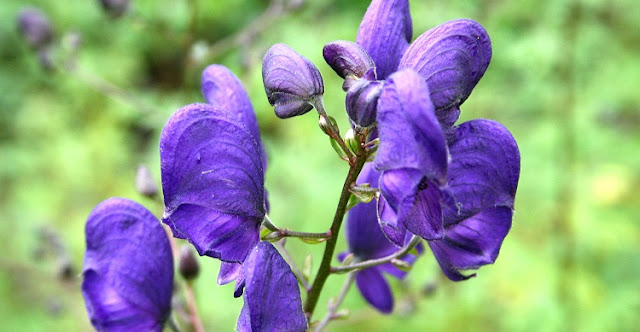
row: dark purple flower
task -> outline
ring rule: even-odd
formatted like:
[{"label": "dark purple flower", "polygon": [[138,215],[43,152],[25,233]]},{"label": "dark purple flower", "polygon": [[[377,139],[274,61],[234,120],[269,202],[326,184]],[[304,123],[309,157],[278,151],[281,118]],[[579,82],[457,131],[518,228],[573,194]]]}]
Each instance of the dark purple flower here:
[{"label": "dark purple flower", "polygon": [[353,83],[347,92],[345,103],[346,109],[350,119],[355,124],[362,127],[368,127],[374,124],[376,120],[377,104],[384,83],[380,81],[371,81],[365,78],[364,78],[353,82]]},{"label": "dark purple flower", "polygon": [[428,242],[442,269],[451,280],[457,281],[467,279],[476,274],[464,276],[459,270],[476,269],[481,266],[495,262],[502,243],[511,226],[515,196],[519,177],[520,165],[520,155],[515,140],[504,126],[492,120],[477,119],[463,123],[455,129],[455,135],[448,144],[451,157],[449,168],[448,185],[455,202],[443,205],[445,235],[443,239]]},{"label": "dark purple flower", "polygon": [[446,183],[448,156],[445,139],[434,113],[433,106],[429,98],[429,91],[424,81],[417,73],[409,69],[392,74],[386,81],[379,99],[377,116],[380,144],[374,164],[377,170],[381,172],[380,184],[381,198],[381,222],[385,230],[385,225],[397,229],[400,233],[396,235],[388,234],[390,238],[400,245],[404,239],[403,229],[405,229],[428,240],[442,238],[442,220],[441,213],[421,214],[423,210],[429,211],[439,207],[439,187]]},{"label": "dark purple flower", "polygon": [[324,93],[324,87],[322,77],[315,65],[285,44],[274,44],[264,56],[262,72],[264,86],[270,104],[275,107],[276,115],[281,118],[287,118],[303,114],[309,111],[313,108],[314,99]]},{"label": "dark purple flower", "polygon": [[50,22],[47,16],[43,12],[36,8],[30,7],[22,8],[18,15],[18,30],[23,35],[30,47],[34,49],[38,49],[48,45],[53,41],[54,33]]},{"label": "dark purple flower", "polygon": [[122,16],[127,10],[129,6],[129,0],[99,0],[100,4],[108,15],[112,18],[118,18]]},{"label": "dark purple flower", "polygon": [[189,239],[200,255],[207,255],[228,262],[242,262],[258,241],[260,225],[265,215],[264,164],[261,152],[260,142],[255,139],[246,118],[239,116],[238,112],[220,108],[207,104],[192,104],[179,109],[168,121],[161,134],[160,147],[162,183],[165,206],[163,222],[170,226],[176,237]]},{"label": "dark purple flower", "polygon": [[[352,208],[347,216],[346,227],[346,236],[349,248],[349,252],[354,254],[356,260],[360,261],[379,258],[389,255],[399,249],[387,239],[378,225],[376,201],[361,203]],[[383,276],[383,272],[402,280],[407,273],[389,263],[356,271],[355,281],[358,288],[366,301],[378,310],[384,313],[390,313],[393,308],[393,295],[389,285]],[[366,164],[361,173],[358,180],[359,184],[368,183],[373,187],[378,186],[379,173],[374,170],[371,164]],[[415,261],[416,257],[412,255],[407,255],[402,259],[411,264]],[[339,258],[343,259],[347,255],[341,254]]]},{"label": "dark purple flower", "polygon": [[88,217],[85,230],[86,240],[86,250],[83,269],[82,293],[89,316],[94,327],[100,331],[161,331],[170,313],[173,284],[173,260],[169,241],[158,220],[148,210],[138,203],[122,198],[110,198],[94,208]]},{"label": "dark purple flower", "polygon": [[247,331],[306,331],[308,327],[306,317],[303,311],[301,298],[297,280],[289,266],[271,243],[261,241],[252,251],[243,264],[244,305],[237,322],[237,330],[242,332]]}]

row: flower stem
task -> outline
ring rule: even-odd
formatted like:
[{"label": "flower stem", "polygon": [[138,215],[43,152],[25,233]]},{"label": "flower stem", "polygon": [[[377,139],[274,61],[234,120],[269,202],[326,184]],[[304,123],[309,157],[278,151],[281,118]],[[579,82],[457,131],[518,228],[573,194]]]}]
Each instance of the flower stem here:
[{"label": "flower stem", "polygon": [[271,241],[276,241],[286,237],[294,237],[303,239],[312,239],[317,240],[321,242],[330,238],[332,235],[331,231],[324,232],[318,233],[313,233],[293,231],[285,228],[280,228],[275,225],[270,219],[266,214],[261,224],[270,231],[272,231],[261,239]]},{"label": "flower stem", "polygon": [[355,163],[351,165],[343,186],[338,204],[330,230],[331,236],[327,241],[322,260],[316,276],[307,297],[304,307],[308,319],[310,320],[313,314],[323,287],[331,271],[331,262],[333,258],[335,247],[337,243],[338,236],[346,210],[347,204],[351,194],[349,190],[355,182],[367,159],[366,152],[362,151],[355,157]]},{"label": "flower stem", "polygon": [[319,332],[332,320],[337,318],[336,315],[337,310],[341,303],[342,303],[355,279],[355,272],[353,272],[348,274],[344,284],[336,300],[330,301],[328,311],[324,318],[321,320],[315,328],[315,332]]},{"label": "flower stem", "polygon": [[327,134],[336,141],[345,154],[348,159],[350,165],[352,166],[356,165],[352,151],[348,148],[346,144],[340,135],[339,130],[333,123],[326,112],[323,101],[322,97],[321,95],[314,98],[311,102],[314,107],[319,115],[326,118],[327,122],[328,130]]},{"label": "flower stem", "polygon": [[189,311],[189,318],[194,331],[195,332],[203,332],[205,331],[200,318],[195,298],[192,282],[188,281],[185,284],[185,295]]},{"label": "flower stem", "polygon": [[332,273],[344,273],[367,268],[383,264],[390,262],[395,259],[400,258],[405,255],[409,253],[421,240],[420,236],[413,235],[409,243],[408,243],[398,251],[391,254],[387,256],[381,258],[368,260],[355,263],[345,266],[336,267],[332,267],[330,271]]}]

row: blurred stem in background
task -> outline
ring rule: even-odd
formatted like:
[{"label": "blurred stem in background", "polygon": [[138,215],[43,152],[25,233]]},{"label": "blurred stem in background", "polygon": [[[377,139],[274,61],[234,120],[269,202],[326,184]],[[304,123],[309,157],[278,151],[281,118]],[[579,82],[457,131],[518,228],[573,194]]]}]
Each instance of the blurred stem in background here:
[{"label": "blurred stem in background", "polygon": [[565,94],[561,95],[559,118],[558,122],[561,142],[559,149],[559,185],[557,190],[556,209],[554,226],[560,275],[557,293],[566,318],[566,329],[572,329],[578,317],[576,307],[577,301],[575,293],[576,289],[574,280],[577,272],[576,265],[575,213],[576,201],[576,186],[580,179],[577,166],[576,117],[576,91],[577,87],[576,76],[577,50],[576,42],[581,16],[581,5],[579,0],[569,2],[561,32],[562,47],[566,52],[557,65],[560,84],[564,85]]}]

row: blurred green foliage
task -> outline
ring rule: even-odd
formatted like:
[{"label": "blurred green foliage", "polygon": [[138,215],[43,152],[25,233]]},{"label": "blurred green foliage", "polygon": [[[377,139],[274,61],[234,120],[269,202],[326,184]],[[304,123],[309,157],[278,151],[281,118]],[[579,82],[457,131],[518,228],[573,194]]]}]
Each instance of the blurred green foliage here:
[{"label": "blurred green foliage", "polygon": [[[302,8],[272,20],[256,21],[269,6],[266,0],[220,1],[167,1],[133,0],[131,12],[119,20],[108,19],[96,1],[7,0],[0,2],[0,312],[2,331],[81,331],[90,329],[79,287],[84,245],[83,229],[86,216],[97,203],[113,195],[137,199],[161,216],[161,207],[135,193],[134,180],[137,164],[146,163],[159,181],[158,138],[165,120],[181,105],[204,101],[199,90],[199,73],[208,63],[223,63],[242,79],[254,104],[269,156],[267,182],[271,203],[271,218],[279,225],[302,231],[323,231],[328,229],[346,169],[317,127],[316,117],[311,114],[284,121],[276,118],[265,97],[261,83],[261,57],[271,44],[282,41],[315,62],[325,78],[327,110],[346,128],[341,81],[322,60],[322,45],[336,39],[353,40],[368,1],[309,0]],[[640,193],[634,189],[640,186],[640,10],[635,0],[513,1],[483,0],[411,1],[415,36],[449,19],[470,17],[484,24],[493,42],[493,58],[490,67],[462,109],[462,120],[483,117],[502,121],[517,139],[522,155],[522,169],[512,230],[495,265],[482,268],[475,279],[455,284],[443,278],[432,256],[425,254],[404,283],[392,281],[396,294],[395,314],[385,317],[367,306],[356,290],[352,290],[342,307],[352,310],[349,320],[331,323],[331,331],[383,331],[401,328],[410,331],[512,330],[517,331],[566,330],[637,330],[640,321]],[[15,15],[26,4],[37,6],[51,17],[60,43],[73,31],[82,37],[75,71],[45,70],[17,33]],[[195,286],[205,326],[212,330],[232,330],[243,301],[231,297],[233,286],[217,287],[215,281],[219,262],[201,257],[202,272]],[[287,244],[299,265],[310,251],[318,264],[323,245],[309,246],[292,239]],[[328,299],[337,293],[344,275],[330,277],[315,318],[323,316]],[[253,24],[258,33],[238,44],[217,44]],[[71,278],[61,278],[61,266],[71,263]],[[217,45],[216,54],[207,56],[202,51],[212,45]]]}]

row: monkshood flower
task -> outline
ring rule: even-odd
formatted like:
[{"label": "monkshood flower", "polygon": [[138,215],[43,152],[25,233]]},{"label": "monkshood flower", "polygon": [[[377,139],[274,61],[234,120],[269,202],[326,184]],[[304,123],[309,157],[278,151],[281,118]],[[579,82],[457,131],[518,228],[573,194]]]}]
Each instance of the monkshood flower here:
[{"label": "monkshood flower", "polygon": [[272,244],[265,242],[260,242],[252,251],[243,264],[243,272],[244,278],[241,284],[239,292],[244,288],[243,298],[244,304],[237,322],[237,330],[241,332],[250,331],[306,331],[308,325],[302,306],[301,298],[297,280],[291,269]]},{"label": "monkshood flower", "polygon": [[324,93],[324,87],[322,77],[315,65],[285,44],[274,44],[265,55],[263,60],[262,75],[266,94],[270,104],[275,107],[275,112],[278,117],[283,118],[287,118],[304,114],[312,109],[316,98]]},{"label": "monkshood flower", "polygon": [[456,127],[453,136],[449,142],[449,151],[451,158],[447,180],[449,191],[454,199],[442,205],[445,234],[443,239],[429,241],[429,245],[445,274],[453,281],[468,279],[476,274],[464,275],[459,270],[474,269],[495,262],[502,243],[511,227],[515,196],[519,178],[520,166],[520,155],[516,142],[508,130],[501,124],[491,120],[477,119],[462,123]]},{"label": "monkshood flower", "polygon": [[129,0],[99,0],[100,3],[105,12],[112,18],[115,19],[121,17],[128,10],[129,4]]},{"label": "monkshood flower", "polygon": [[[354,255],[356,260],[361,261],[384,257],[397,251],[397,247],[385,237],[378,225],[376,202],[372,201],[368,203],[361,203],[352,208],[349,212],[346,223],[346,236],[350,253]],[[356,272],[355,281],[360,292],[367,302],[382,313],[390,313],[393,308],[394,301],[390,286],[382,274],[385,273],[401,280],[408,274],[389,263],[380,265],[367,268]],[[374,170],[371,164],[366,164],[361,173],[358,180],[358,184],[369,183],[373,188],[378,186],[379,173]],[[403,260],[412,265],[417,258],[410,254],[403,257]],[[346,253],[339,255],[340,260],[344,259]]]},{"label": "monkshood flower", "polygon": [[165,208],[163,222],[170,226],[176,237],[189,239],[200,255],[205,255],[231,263],[242,263],[258,241],[260,225],[265,215],[264,165],[261,142],[257,140],[246,117],[239,115],[236,109],[207,104],[192,104],[181,108],[168,120],[162,132],[160,142],[161,171]]},{"label": "monkshood flower", "polygon": [[39,49],[46,46],[52,42],[54,35],[52,26],[48,18],[43,12],[36,8],[30,7],[22,8],[18,15],[18,30],[26,40],[30,47],[34,49]]},{"label": "monkshood flower", "polygon": [[170,314],[173,285],[173,260],[169,241],[158,220],[148,210],[138,203],[122,198],[110,198],[97,205],[88,216],[85,230],[86,240],[86,250],[83,269],[82,293],[89,316],[94,327],[100,331],[161,331]]},{"label": "monkshood flower", "polygon": [[448,161],[448,153],[444,136],[434,113],[434,107],[429,98],[429,90],[423,79],[410,68],[395,73],[388,78],[379,99],[377,117],[380,145],[374,164],[376,169],[381,172],[379,186],[381,194],[380,203],[381,226],[390,239],[401,247],[405,238],[405,230],[429,240],[438,239],[443,237],[442,218],[440,211],[440,188],[446,184]]}]

